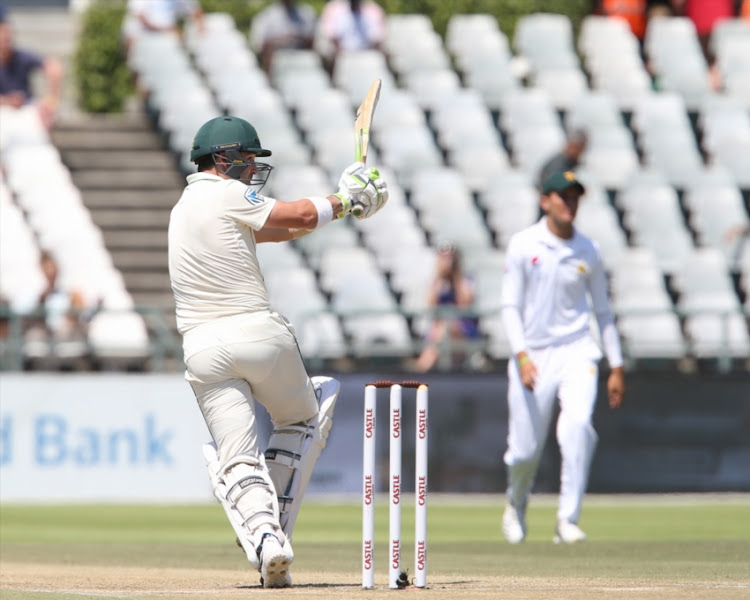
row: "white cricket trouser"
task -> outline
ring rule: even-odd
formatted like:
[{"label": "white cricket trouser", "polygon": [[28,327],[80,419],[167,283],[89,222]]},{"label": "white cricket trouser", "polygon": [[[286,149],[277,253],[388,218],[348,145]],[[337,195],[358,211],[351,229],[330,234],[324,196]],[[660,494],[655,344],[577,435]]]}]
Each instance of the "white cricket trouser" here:
[{"label": "white cricket trouser", "polygon": [[577,523],[580,517],[582,502],[587,485],[590,464],[598,439],[591,422],[598,386],[598,361],[601,357],[601,351],[591,338],[587,337],[568,344],[528,351],[529,357],[536,365],[538,372],[534,392],[522,386],[519,369],[515,360],[510,360],[508,365],[509,385],[509,422],[508,447],[503,459],[508,468],[508,499],[513,506],[524,507],[534,482],[557,399],[560,403],[560,413],[556,430],[562,461],[558,518]]},{"label": "white cricket trouser", "polygon": [[272,312],[263,311],[219,319],[199,326],[187,332],[183,339],[186,367],[186,379],[190,382],[209,430],[218,448],[219,461],[222,466],[236,456],[256,457],[259,464],[261,454],[258,443],[254,398],[266,408],[275,428],[309,420],[317,414],[318,406],[314,389],[306,371],[291,326],[282,316]]}]

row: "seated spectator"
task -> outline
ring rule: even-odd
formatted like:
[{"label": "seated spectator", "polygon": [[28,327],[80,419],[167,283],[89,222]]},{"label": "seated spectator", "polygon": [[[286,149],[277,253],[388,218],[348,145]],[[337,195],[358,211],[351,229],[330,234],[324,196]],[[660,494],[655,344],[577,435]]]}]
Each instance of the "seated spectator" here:
[{"label": "seated spectator", "polygon": [[331,0],[324,6],[319,22],[320,37],[331,46],[323,52],[332,67],[337,54],[342,51],[352,51],[372,49],[380,49],[386,35],[386,14],[382,7],[371,0]]},{"label": "seated spectator", "polygon": [[25,315],[25,336],[27,347],[32,355],[47,355],[50,344],[71,343],[81,344],[85,337],[85,321],[83,314],[85,302],[81,292],[61,288],[58,279],[58,264],[49,252],[43,251],[40,257],[40,265],[46,281],[46,286],[39,297],[33,311]]},{"label": "seated spectator", "polygon": [[137,37],[145,32],[173,32],[176,36],[180,34],[179,24],[185,18],[193,19],[201,28],[203,24],[203,12],[199,0],[128,0],[127,11],[122,28],[127,53]]},{"label": "seated spectator", "polygon": [[312,49],[317,19],[317,14],[314,8],[309,4],[292,0],[277,0],[257,14],[252,21],[249,37],[250,45],[258,55],[264,71],[269,72],[273,55],[276,50],[281,48],[300,49]]},{"label": "seated spectator", "polygon": [[[19,109],[32,105],[37,108],[42,122],[49,130],[54,124],[61,97],[63,77],[63,67],[61,62],[53,57],[43,57],[33,52],[21,49],[15,47],[10,23],[0,20],[0,105],[15,109]],[[32,76],[35,71],[42,68],[46,82],[44,96],[35,99],[32,88]]]},{"label": "seated spectator", "polygon": [[581,156],[585,150],[587,143],[587,134],[582,130],[573,130],[567,137],[566,144],[562,150],[548,159],[541,168],[537,179],[537,187],[541,190],[542,184],[552,173],[570,171],[574,171],[579,164]]},{"label": "seated spectator", "polygon": [[[463,270],[458,249],[451,244],[444,244],[439,248],[436,276],[428,292],[428,304],[437,314],[425,338],[426,345],[414,365],[414,371],[427,372],[435,366],[440,356],[442,344],[449,349],[451,341],[457,341],[475,339],[479,337],[478,320],[474,317],[457,314],[449,314],[450,308],[468,310],[474,305],[475,293],[473,281]],[[453,354],[450,361],[454,364],[462,359],[465,354],[460,347]],[[441,314],[440,307],[449,307]]]}]

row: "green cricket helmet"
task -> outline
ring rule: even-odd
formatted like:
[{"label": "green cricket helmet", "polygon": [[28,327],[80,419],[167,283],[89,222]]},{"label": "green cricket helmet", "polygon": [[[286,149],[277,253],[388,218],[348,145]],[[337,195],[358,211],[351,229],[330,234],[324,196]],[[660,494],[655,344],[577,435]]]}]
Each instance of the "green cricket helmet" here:
[{"label": "green cricket helmet", "polygon": [[[203,157],[211,155],[216,165],[223,169],[224,174],[233,179],[237,179],[248,185],[259,186],[258,190],[265,184],[273,167],[268,164],[245,160],[241,152],[252,152],[258,157],[267,157],[272,155],[271,151],[262,147],[256,130],[250,123],[243,119],[233,116],[221,116],[210,120],[200,127],[194,138],[189,160],[196,163]],[[249,166],[255,167],[255,171],[250,179],[240,177],[244,170]]]}]

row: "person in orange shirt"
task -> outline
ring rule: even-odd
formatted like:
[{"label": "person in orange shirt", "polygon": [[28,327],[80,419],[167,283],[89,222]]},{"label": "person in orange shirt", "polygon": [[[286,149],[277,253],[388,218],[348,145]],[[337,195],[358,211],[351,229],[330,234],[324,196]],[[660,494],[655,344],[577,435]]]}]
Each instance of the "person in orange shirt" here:
[{"label": "person in orange shirt", "polygon": [[613,17],[621,18],[627,21],[633,34],[641,41],[644,39],[646,30],[647,20],[647,0],[596,0],[595,5],[594,14]]},{"label": "person in orange shirt", "polygon": [[738,16],[745,19],[750,20],[750,0],[743,0],[741,4]]}]

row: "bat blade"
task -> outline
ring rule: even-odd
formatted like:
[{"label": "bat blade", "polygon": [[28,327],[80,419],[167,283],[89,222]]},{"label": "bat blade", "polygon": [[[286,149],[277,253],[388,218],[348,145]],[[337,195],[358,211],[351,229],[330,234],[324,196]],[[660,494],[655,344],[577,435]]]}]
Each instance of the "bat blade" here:
[{"label": "bat blade", "polygon": [[355,161],[366,163],[369,145],[370,128],[372,123],[374,112],[378,102],[382,83],[381,79],[376,78],[371,85],[363,101],[357,110],[354,127],[355,133]]}]

